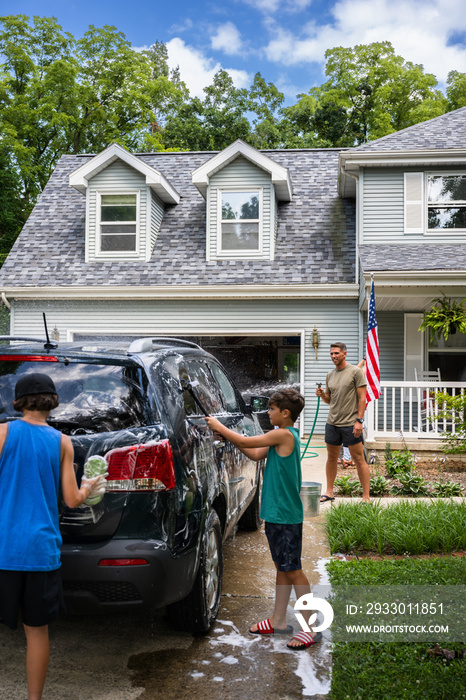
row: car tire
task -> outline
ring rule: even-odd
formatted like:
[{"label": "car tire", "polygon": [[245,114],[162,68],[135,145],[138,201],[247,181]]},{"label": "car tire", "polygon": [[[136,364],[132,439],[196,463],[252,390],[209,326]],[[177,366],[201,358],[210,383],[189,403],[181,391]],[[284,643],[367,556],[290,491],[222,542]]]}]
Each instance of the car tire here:
[{"label": "car tire", "polygon": [[248,531],[256,531],[261,527],[262,521],[260,517],[261,497],[261,479],[262,471],[259,470],[257,486],[253,499],[240,519],[238,523],[238,529]]},{"label": "car tire", "polygon": [[212,626],[217,616],[220,603],[223,573],[223,559],[222,532],[219,518],[216,511],[211,509],[207,517],[201,547],[200,564],[192,590],[186,598],[168,607],[168,615],[171,623],[176,629],[196,633],[207,633]]}]

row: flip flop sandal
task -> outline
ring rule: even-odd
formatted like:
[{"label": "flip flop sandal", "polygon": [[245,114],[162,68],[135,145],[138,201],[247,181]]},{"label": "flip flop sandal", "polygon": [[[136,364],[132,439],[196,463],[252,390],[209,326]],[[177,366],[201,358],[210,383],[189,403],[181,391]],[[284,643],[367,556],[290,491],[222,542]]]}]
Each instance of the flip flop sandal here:
[{"label": "flip flop sandal", "polygon": [[262,621],[257,624],[257,630],[253,631],[249,628],[249,633],[253,635],[267,635],[278,634],[287,635],[293,633],[293,627],[289,624],[286,629],[273,628],[271,625],[270,619],[265,619],[267,620]]},{"label": "flip flop sandal", "polygon": [[334,501],[335,499],[335,497],[331,497],[325,494],[320,497],[320,503],[324,503],[328,501]]},{"label": "flip flop sandal", "polygon": [[290,643],[287,644],[287,647],[295,651],[306,649],[319,643],[322,639],[322,632],[317,632],[313,638],[310,633],[302,631],[293,636],[292,641],[296,640],[300,642],[300,646],[295,646]]}]

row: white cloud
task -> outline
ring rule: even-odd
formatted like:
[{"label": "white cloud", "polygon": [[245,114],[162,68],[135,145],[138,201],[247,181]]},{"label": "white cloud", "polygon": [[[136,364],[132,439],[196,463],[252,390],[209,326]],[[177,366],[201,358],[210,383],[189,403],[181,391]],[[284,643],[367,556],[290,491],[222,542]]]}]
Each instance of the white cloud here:
[{"label": "white cloud", "polygon": [[379,41],[391,41],[396,53],[407,60],[422,64],[427,72],[434,73],[440,82],[445,82],[449,70],[466,71],[466,47],[463,43],[449,46],[448,42],[454,33],[466,31],[466,14],[464,10],[464,0],[428,0],[423,2],[419,0],[339,0],[331,10],[334,22],[319,26],[315,21],[308,22],[299,33],[286,29],[280,24],[269,18],[267,23],[272,36],[265,49],[266,56],[271,61],[289,66],[314,62],[323,63],[325,50],[339,46],[349,47]]},{"label": "white cloud", "polygon": [[168,31],[172,34],[179,34],[192,29],[193,27],[193,23],[191,19],[187,18],[182,22],[174,24],[170,27]]},{"label": "white cloud", "polygon": [[298,86],[290,81],[289,77],[285,74],[278,76],[274,83],[278,90],[284,94],[285,98],[292,98],[294,101],[298,94],[303,92],[303,89]]},{"label": "white cloud", "polygon": [[223,68],[229,73],[236,87],[248,87],[251,81],[251,75],[245,71],[227,68],[207,57],[200,50],[188,45],[179,37],[175,37],[166,43],[168,54],[168,61],[170,68],[175,68],[179,66],[181,79],[185,82],[192,96],[203,97],[203,88],[212,83],[213,78],[216,73]]},{"label": "white cloud", "polygon": [[211,45],[212,49],[222,51],[228,55],[238,55],[244,52],[240,33],[235,25],[231,22],[226,23],[221,25],[217,29],[216,34],[211,37]]},{"label": "white cloud", "polygon": [[293,13],[300,12],[305,9],[311,4],[312,0],[243,0],[249,5],[262,12],[267,15],[274,14],[279,10]]}]

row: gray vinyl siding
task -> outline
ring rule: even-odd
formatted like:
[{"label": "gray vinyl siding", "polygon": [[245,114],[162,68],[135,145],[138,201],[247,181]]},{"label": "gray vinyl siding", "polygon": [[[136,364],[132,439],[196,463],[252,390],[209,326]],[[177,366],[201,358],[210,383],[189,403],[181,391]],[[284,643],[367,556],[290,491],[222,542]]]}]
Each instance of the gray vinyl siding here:
[{"label": "gray vinyl siding", "polygon": [[153,250],[160,228],[164,213],[164,206],[151,191],[151,197],[150,201],[151,209],[151,220],[150,243],[150,253]]},{"label": "gray vinyl siding", "polygon": [[[388,381],[392,380],[403,381],[404,377],[404,311],[394,311],[392,312],[377,312],[378,333],[379,345],[379,355],[381,380]],[[367,326],[367,311],[364,315],[364,355],[365,353]]]},{"label": "gray vinyl siding", "polygon": [[243,157],[239,157],[211,176],[207,194],[208,220],[207,240],[208,258],[212,260],[220,257],[224,259],[225,255],[219,255],[217,250],[218,230],[218,189],[262,188],[262,253],[251,251],[244,253],[232,253],[227,256],[231,259],[249,259],[253,258],[272,259],[276,221],[276,210],[274,188],[269,174]]},{"label": "gray vinyl siding", "polygon": [[[13,301],[12,334],[43,337],[42,311],[46,313],[49,328],[57,327],[62,341],[73,334],[126,335],[142,336],[153,335],[293,335],[305,331],[304,391],[306,402],[304,426],[305,432],[311,430],[317,405],[316,382],[325,383],[326,374],[333,366],[330,360],[330,343],[341,340],[348,345],[348,361],[355,364],[360,360],[358,349],[359,327],[358,302],[354,300],[248,300],[231,302],[218,300],[167,300],[63,301]],[[323,434],[328,407],[321,402],[315,434]],[[312,332],[315,324],[318,330],[320,343],[316,357],[312,342]]]},{"label": "gray vinyl siding", "polygon": [[[403,381],[404,377],[404,311],[394,312],[377,312],[379,346],[380,374],[381,381]],[[379,401],[378,412],[380,425],[383,417],[383,405],[384,397],[383,393]],[[396,412],[396,421],[397,429],[402,428],[399,424],[400,417],[398,400],[395,398]],[[391,416],[392,404],[392,394],[389,392],[386,397],[389,416]],[[367,314],[366,312],[364,335],[367,331]]]},{"label": "gray vinyl siding", "polygon": [[364,171],[361,206],[362,210],[363,243],[391,243],[401,240],[406,241],[404,234],[404,186],[403,171],[396,169],[369,169],[365,168]]},{"label": "gray vinyl siding", "polygon": [[381,379],[389,381],[392,380],[402,381],[404,377],[404,311],[397,312],[378,312],[377,315],[379,339],[379,347],[381,374]]},{"label": "gray vinyl siding", "polygon": [[[98,215],[97,211],[98,201],[98,193],[112,194],[120,192],[139,192],[139,219],[138,223],[139,237],[139,255],[131,255],[131,259],[145,259],[147,244],[147,205],[148,189],[144,176],[119,159],[101,171],[89,181],[88,196],[87,231],[87,254],[89,260],[101,259],[97,252],[97,225]],[[114,253],[111,257],[119,260],[128,258],[124,253]]]},{"label": "gray vinyl siding", "polygon": [[[365,244],[372,244],[421,243],[425,244],[446,243],[466,243],[466,233],[460,233],[452,234],[447,231],[423,233],[404,233],[404,174],[407,170],[395,168],[364,168],[362,183],[362,191],[360,205],[361,209],[362,231],[361,242]],[[408,171],[419,172],[420,168],[412,168]],[[449,169],[448,172],[455,172],[455,169]],[[446,173],[444,168],[438,172]],[[433,168],[425,172],[434,172]],[[427,211],[424,216],[427,222]]]}]

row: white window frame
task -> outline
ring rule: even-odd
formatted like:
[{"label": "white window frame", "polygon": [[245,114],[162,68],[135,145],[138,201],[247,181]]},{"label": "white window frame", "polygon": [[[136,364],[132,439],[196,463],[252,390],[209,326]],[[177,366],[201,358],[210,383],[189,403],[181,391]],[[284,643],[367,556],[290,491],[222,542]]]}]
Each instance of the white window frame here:
[{"label": "white window frame", "polygon": [[[466,171],[460,171],[456,172],[448,171],[425,171],[425,181],[424,185],[425,189],[425,234],[429,236],[435,236],[441,234],[439,233],[450,235],[460,235],[465,236],[466,228],[446,228],[428,229],[428,211],[429,207],[428,194],[428,184],[429,176],[445,177],[452,176],[466,176]],[[466,209],[466,200],[459,200],[459,204]],[[452,202],[447,202],[451,207],[456,205]]]},{"label": "white window frame", "polygon": [[[140,190],[123,190],[111,189],[113,190],[99,191],[96,194],[96,257],[114,259],[140,258],[140,217],[141,213],[140,204]],[[131,195],[136,197],[136,219],[134,223],[136,227],[135,234],[135,250],[131,251],[102,251],[101,246],[101,216],[102,196],[110,196]],[[107,221],[102,223],[108,224]]]},{"label": "white window frame", "polygon": [[[216,258],[239,259],[249,259],[263,257],[263,186],[249,186],[245,185],[241,187],[222,187],[217,189],[217,251]],[[222,223],[224,222],[222,218],[222,195],[226,192],[258,192],[259,196],[258,242],[258,248],[253,250],[250,249],[222,250]],[[249,223],[257,221],[255,220],[245,220],[239,220],[244,223]]]}]

